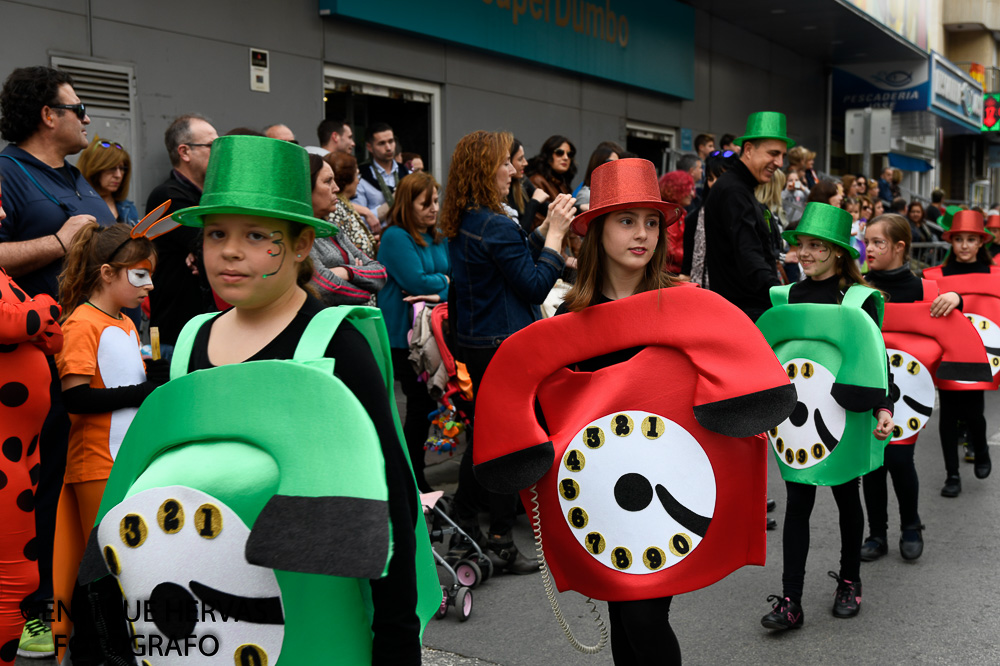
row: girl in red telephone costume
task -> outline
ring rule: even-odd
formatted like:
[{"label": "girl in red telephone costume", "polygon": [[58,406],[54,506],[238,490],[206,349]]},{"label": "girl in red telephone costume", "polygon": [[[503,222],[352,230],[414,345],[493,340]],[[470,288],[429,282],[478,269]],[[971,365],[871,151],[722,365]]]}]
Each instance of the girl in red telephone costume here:
[{"label": "girl in red telephone costume", "polygon": [[[477,406],[476,476],[494,492],[521,489],[527,507],[533,505],[536,540],[547,549],[543,580],[558,619],[569,636],[547,579],[549,570],[559,589],[609,601],[610,635],[615,664],[681,664],[680,648],[667,619],[672,595],[708,586],[745,564],[763,564],[765,529],[766,442],[757,434],[792,411],[796,393],[752,322],[719,296],[676,281],[663,271],[667,250],[666,228],[683,215],[680,206],[660,200],[653,163],[639,159],[622,159],[597,167],[592,176],[591,209],[573,220],[573,230],[583,237],[577,281],[556,316],[515,333],[502,344],[484,378]],[[732,372],[731,358],[741,358],[745,372]],[[573,645],[588,654],[604,646],[604,636],[597,647]],[[723,335],[737,347],[724,348]]]},{"label": "girl in red telephone costume", "polygon": [[[3,443],[0,454],[0,558],[0,664],[14,664],[23,632],[25,656],[47,656],[51,654],[51,636],[39,619],[32,619],[26,626],[20,603],[38,587],[37,550],[35,539],[34,492],[37,486],[39,469],[38,437],[50,404],[48,372],[45,356],[58,352],[62,345],[62,335],[57,320],[61,309],[47,293],[30,299],[0,267],[0,439]],[[0,203],[0,225],[6,216]],[[49,645],[44,650],[38,639],[44,640]]]},{"label": "girl in red telephone costume", "polygon": [[[1000,266],[995,265],[984,244],[994,239],[984,228],[982,213],[965,209],[954,215],[951,228],[941,237],[952,245],[952,251],[941,266],[924,269],[923,278],[937,280],[942,291],[953,289],[965,295],[970,305],[964,311],[980,331],[994,371],[994,386],[997,380],[997,357],[1000,353],[998,340],[1000,319],[995,312],[978,311],[982,305],[996,309],[995,302],[1000,296],[990,285],[986,290],[994,298],[986,297],[978,287],[982,279],[995,282],[999,279],[988,274],[1000,272]],[[960,391],[940,390],[940,436],[947,477],[940,494],[946,497],[957,497],[961,491],[961,480],[958,467],[958,449],[959,421],[964,422],[968,430],[968,437],[975,453],[974,474],[979,479],[986,479],[992,470],[986,435],[984,391]]]},{"label": "girl in red telephone costume", "polygon": [[[888,552],[887,533],[887,495],[886,476],[890,473],[899,507],[901,531],[899,546],[902,557],[908,560],[918,559],[923,551],[922,526],[918,511],[919,482],[914,462],[915,434],[901,437],[902,443],[894,441],[885,449],[885,465],[863,477],[864,498],[870,534],[861,547],[861,560],[876,561]],[[910,244],[912,237],[908,220],[898,214],[883,214],[868,222],[865,234],[869,271],[866,277],[870,284],[888,294],[887,315],[893,304],[925,301],[925,283],[911,272],[908,266]],[[961,309],[962,299],[956,292],[938,293],[935,287],[926,311],[928,317],[943,318],[957,308]],[[933,407],[933,387],[929,385],[930,399],[920,409],[926,408],[927,417]],[[899,418],[900,432],[908,419]]]}]

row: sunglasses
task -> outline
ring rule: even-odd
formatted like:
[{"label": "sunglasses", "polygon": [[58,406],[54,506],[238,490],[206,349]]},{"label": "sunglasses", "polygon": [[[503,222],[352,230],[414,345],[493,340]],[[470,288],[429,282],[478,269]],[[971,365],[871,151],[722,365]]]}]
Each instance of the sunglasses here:
[{"label": "sunglasses", "polygon": [[51,108],[56,109],[64,109],[73,111],[81,122],[87,115],[85,106],[82,102],[76,104],[55,104],[47,105]]},{"label": "sunglasses", "polygon": [[115,142],[100,141],[99,145],[104,148],[111,148],[112,146],[120,150],[124,150],[123,146],[119,143]]},{"label": "sunglasses", "polygon": [[736,152],[729,150],[723,151],[717,150],[710,153],[709,156],[713,157],[721,155],[724,158],[728,158],[736,154]]},{"label": "sunglasses", "polygon": [[[568,153],[563,148],[559,148],[554,151],[554,155],[558,157],[562,157]],[[575,157],[576,152],[571,150],[568,154],[571,159]]]}]

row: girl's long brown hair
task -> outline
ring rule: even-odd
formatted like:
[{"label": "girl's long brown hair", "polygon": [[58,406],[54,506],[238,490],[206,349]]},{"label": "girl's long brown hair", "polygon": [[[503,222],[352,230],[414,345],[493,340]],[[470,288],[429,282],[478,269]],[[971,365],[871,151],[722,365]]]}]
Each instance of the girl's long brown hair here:
[{"label": "girl's long brown hair", "polygon": [[[128,152],[121,148],[114,142],[103,141],[100,137],[95,135],[88,147],[81,152],[76,165],[86,180],[97,190],[100,184],[100,176],[102,172],[120,165],[124,167],[124,171],[121,184],[116,192],[112,193],[112,197],[117,203],[123,201],[127,198],[130,186],[131,160]],[[101,143],[110,143],[109,147],[104,147]]]},{"label": "girl's long brown hair", "polygon": [[[592,220],[583,239],[580,254],[578,258],[578,271],[577,280],[565,297],[565,307],[572,312],[578,312],[592,304],[598,294],[602,292],[604,284],[604,270],[605,252],[602,241],[603,229],[607,215]],[[666,227],[661,226],[657,243],[652,258],[644,269],[643,276],[635,293],[640,293],[673,286],[677,283],[670,274],[664,270],[667,256],[667,238]]]},{"label": "girl's long brown hair", "polygon": [[[440,189],[436,179],[428,171],[419,171],[406,176],[399,182],[395,194],[393,206],[389,213],[390,225],[397,226],[408,232],[416,244],[421,247],[426,247],[427,243],[421,235],[422,228],[418,224],[414,210],[415,203],[424,193],[428,194],[424,204],[425,208],[430,206],[434,191]],[[441,242],[442,238],[441,232],[435,227],[426,232],[432,236],[433,241],[436,245]]]},{"label": "girl's long brown hair", "polygon": [[145,237],[130,238],[131,226],[123,223],[102,227],[95,223],[89,223],[81,228],[74,237],[69,248],[59,280],[59,302],[62,307],[61,321],[65,321],[75,308],[90,298],[101,284],[101,267],[105,264],[110,265],[117,275],[121,270],[147,259],[155,262],[156,253],[152,242]]},{"label": "girl's long brown hair", "polygon": [[509,159],[513,136],[507,132],[491,132],[477,130],[461,138],[453,152],[440,218],[440,229],[448,239],[458,235],[462,213],[473,208],[482,207],[505,216],[496,182],[496,172]]}]

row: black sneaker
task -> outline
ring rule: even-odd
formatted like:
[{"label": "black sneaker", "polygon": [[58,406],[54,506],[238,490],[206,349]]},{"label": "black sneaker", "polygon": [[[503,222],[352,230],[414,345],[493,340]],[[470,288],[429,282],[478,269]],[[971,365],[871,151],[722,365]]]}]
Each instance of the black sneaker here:
[{"label": "black sneaker", "polygon": [[868,562],[875,561],[886,555],[888,551],[886,537],[869,536],[867,540],[862,544],[860,554],[861,560]]},{"label": "black sneaker", "polygon": [[777,529],[777,523],[776,519],[767,516],[766,525],[766,530],[770,531]]},{"label": "black sneaker", "polygon": [[766,506],[767,512],[771,512],[775,510],[776,506],[776,501],[773,499],[768,498],[766,501]]},{"label": "black sneaker", "polygon": [[914,527],[906,527],[902,528],[899,544],[901,556],[906,560],[916,560],[922,555],[924,544],[921,532],[924,528],[924,524],[919,524]]},{"label": "black sneaker", "polygon": [[991,473],[991,460],[988,451],[985,451],[975,457],[974,472],[977,479],[986,479]]},{"label": "black sneaker", "polygon": [[804,619],[804,614],[800,604],[791,600],[787,597],[782,597],[775,595],[771,595],[767,598],[769,602],[773,601],[772,610],[761,619],[762,626],[766,628],[776,630],[797,629],[802,627]]},{"label": "black sneaker", "polygon": [[962,490],[960,476],[956,475],[949,475],[946,479],[945,483],[941,490],[941,495],[945,497],[949,497],[953,498],[958,496]]},{"label": "black sneaker", "polygon": [[846,581],[834,572],[828,572],[829,576],[835,579],[838,583],[832,612],[835,617],[842,618],[848,618],[856,616],[860,611],[860,607],[862,596],[862,586],[861,581]]}]

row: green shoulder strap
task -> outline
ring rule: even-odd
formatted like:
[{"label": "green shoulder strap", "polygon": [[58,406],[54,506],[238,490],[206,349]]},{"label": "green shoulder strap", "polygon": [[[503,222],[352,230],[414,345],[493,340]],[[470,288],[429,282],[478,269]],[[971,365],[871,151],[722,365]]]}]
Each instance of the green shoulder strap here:
[{"label": "green shoulder strap", "polygon": [[170,367],[170,380],[176,379],[187,374],[194,342],[197,334],[204,324],[219,314],[215,312],[198,315],[192,318],[183,328],[175,345]]},{"label": "green shoulder strap", "polygon": [[868,299],[873,298],[875,303],[878,317],[878,324],[881,329],[884,313],[884,299],[880,291],[872,288],[860,285],[853,285],[847,290],[842,301],[841,305],[860,309]]},{"label": "green shoulder strap", "polygon": [[379,309],[363,306],[338,306],[326,308],[313,317],[299,341],[292,360],[304,362],[323,358],[335,331],[346,318],[362,333],[370,347],[382,373],[387,388],[392,396],[393,380],[391,358],[386,331]]},{"label": "green shoulder strap", "polygon": [[772,306],[776,306],[788,304],[790,289],[794,286],[790,284],[788,285],[784,285],[771,287],[769,291]]}]

